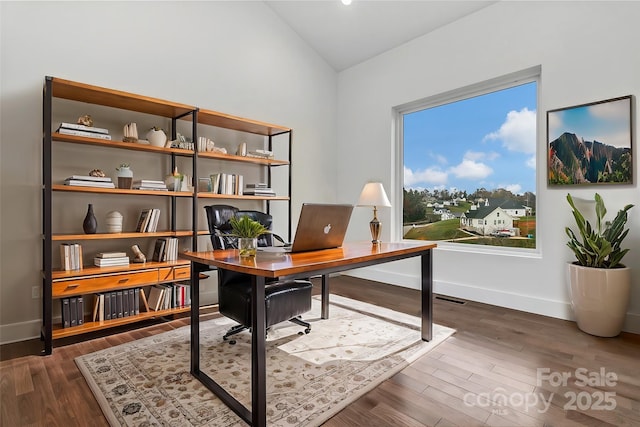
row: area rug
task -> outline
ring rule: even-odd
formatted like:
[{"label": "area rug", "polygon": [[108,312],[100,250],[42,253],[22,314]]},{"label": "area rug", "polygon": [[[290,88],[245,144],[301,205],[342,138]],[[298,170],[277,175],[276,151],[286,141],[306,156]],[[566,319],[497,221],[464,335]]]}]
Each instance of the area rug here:
[{"label": "area rug", "polygon": [[[342,409],[432,349],[455,331],[434,323],[432,341],[426,343],[420,339],[420,318],[334,295],[330,295],[330,319],[320,320],[320,301],[314,296],[313,310],[302,317],[313,325],[309,335],[299,335],[300,327],[289,322],[285,322],[270,330],[267,337],[267,425],[272,426],[319,426]],[[101,407],[111,426],[246,426],[242,420],[190,374],[190,330],[188,326],[82,356],[75,360]],[[222,341],[223,334],[235,322],[223,317],[202,322],[200,327],[201,353],[201,369],[250,408],[250,332],[236,334],[236,345]]]}]

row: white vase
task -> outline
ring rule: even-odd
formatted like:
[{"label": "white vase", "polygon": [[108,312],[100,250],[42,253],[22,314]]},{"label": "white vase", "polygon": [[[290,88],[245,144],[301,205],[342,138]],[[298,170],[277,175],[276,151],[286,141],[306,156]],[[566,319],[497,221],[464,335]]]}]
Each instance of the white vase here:
[{"label": "white vase", "polygon": [[120,212],[116,211],[111,211],[107,213],[105,221],[108,233],[121,233],[122,231],[123,216]]},{"label": "white vase", "polygon": [[571,304],[579,329],[592,335],[603,337],[613,337],[618,335],[622,330],[625,320],[630,296],[631,284],[631,270],[627,267],[609,269],[588,267],[581,266],[573,263],[568,263],[568,270]]},{"label": "white vase", "polygon": [[163,130],[156,130],[152,129],[147,133],[146,137],[150,144],[150,145],[158,147],[164,147],[167,139],[167,137]]}]

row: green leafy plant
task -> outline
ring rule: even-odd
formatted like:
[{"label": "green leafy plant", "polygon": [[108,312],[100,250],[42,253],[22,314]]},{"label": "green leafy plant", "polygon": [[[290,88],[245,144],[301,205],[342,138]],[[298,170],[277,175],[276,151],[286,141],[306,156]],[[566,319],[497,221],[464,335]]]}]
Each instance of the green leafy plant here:
[{"label": "green leafy plant", "polygon": [[122,168],[128,168],[131,166],[127,163],[122,163],[115,169],[119,171]]},{"label": "green leafy plant", "polygon": [[597,192],[595,198],[596,225],[595,229],[576,207],[570,194],[567,194],[567,200],[573,210],[572,212],[580,235],[580,240],[569,227],[564,227],[569,239],[567,245],[574,252],[578,264],[585,267],[608,268],[622,267],[621,260],[630,249],[622,249],[621,245],[629,230],[624,228],[628,218],[627,212],[635,205],[628,204],[618,212],[613,222],[602,222],[607,212],[603,200]]},{"label": "green leafy plant", "polygon": [[242,238],[256,238],[262,235],[271,232],[260,223],[260,222],[253,220],[246,215],[239,217],[232,217],[229,222],[231,226],[232,230],[231,235]]}]

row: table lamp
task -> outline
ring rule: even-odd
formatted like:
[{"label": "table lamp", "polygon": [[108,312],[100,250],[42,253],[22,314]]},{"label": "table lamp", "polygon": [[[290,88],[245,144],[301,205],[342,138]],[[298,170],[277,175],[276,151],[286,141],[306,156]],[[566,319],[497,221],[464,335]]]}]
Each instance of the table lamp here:
[{"label": "table lamp", "polygon": [[376,182],[369,182],[364,186],[357,204],[359,206],[373,206],[373,210],[374,216],[370,223],[370,228],[372,239],[372,243],[376,244],[380,241],[379,238],[381,230],[381,224],[377,217],[377,207],[390,207],[391,205],[383,187],[382,183]]}]

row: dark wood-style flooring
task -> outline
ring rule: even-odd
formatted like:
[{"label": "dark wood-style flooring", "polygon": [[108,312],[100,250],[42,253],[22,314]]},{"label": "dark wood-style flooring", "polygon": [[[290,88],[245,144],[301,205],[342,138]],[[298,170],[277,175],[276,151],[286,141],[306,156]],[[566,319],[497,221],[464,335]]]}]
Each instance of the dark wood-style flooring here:
[{"label": "dark wood-style flooring", "polygon": [[[434,318],[436,323],[455,328],[457,332],[438,347],[346,408],[327,422],[324,426],[406,426],[410,427],[429,426],[640,426],[640,336],[629,334],[607,339],[593,337],[579,331],[574,323],[473,302],[462,303],[436,298],[434,302]],[[188,317],[77,342],[58,342],[51,356],[40,356],[41,344],[38,340],[2,346],[0,350],[1,390],[1,426],[107,426],[106,420],[74,361],[76,356],[162,332],[188,324]],[[346,277],[331,280],[331,292],[415,315],[420,314],[419,295],[417,291]]]}]

